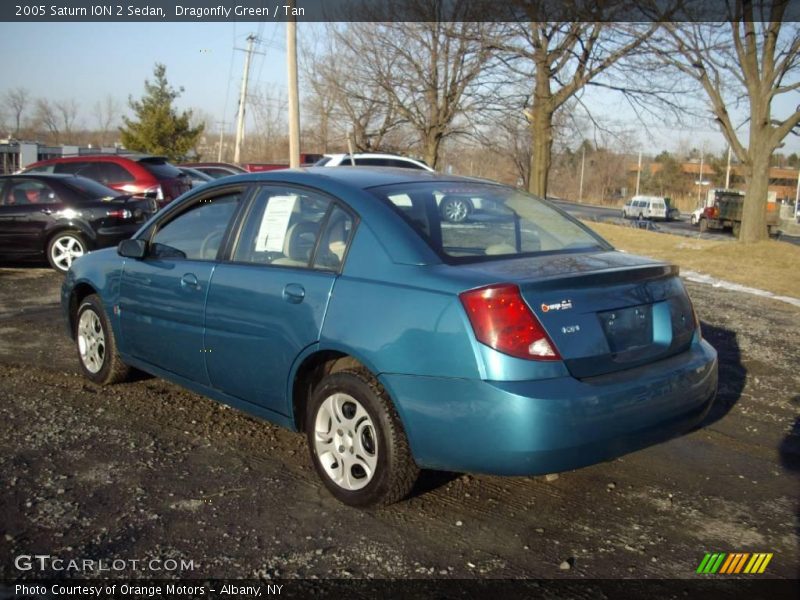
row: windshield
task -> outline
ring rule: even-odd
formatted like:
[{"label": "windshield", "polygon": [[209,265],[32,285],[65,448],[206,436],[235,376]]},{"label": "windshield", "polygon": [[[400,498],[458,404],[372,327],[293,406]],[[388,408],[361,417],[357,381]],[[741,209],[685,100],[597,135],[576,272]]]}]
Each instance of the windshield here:
[{"label": "windshield", "polygon": [[544,253],[573,252],[611,249],[610,245],[576,220],[549,204],[518,190],[502,186],[466,181],[449,182],[414,182],[372,188],[368,190],[394,208],[446,262],[459,263]]},{"label": "windshield", "polygon": [[83,177],[76,176],[65,178],[61,180],[65,186],[77,191],[81,194],[89,197],[93,199],[109,199],[121,196],[120,192],[105,186],[93,180]]}]

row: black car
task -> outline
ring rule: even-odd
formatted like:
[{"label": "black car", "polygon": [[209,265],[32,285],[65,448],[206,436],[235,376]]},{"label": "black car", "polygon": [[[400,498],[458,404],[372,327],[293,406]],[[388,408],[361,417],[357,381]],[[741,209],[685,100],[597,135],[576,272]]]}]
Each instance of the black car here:
[{"label": "black car", "polygon": [[120,241],[131,236],[156,209],[154,201],[124,195],[93,180],[72,175],[38,174],[19,174],[0,177],[0,259],[7,260],[34,257],[45,255],[53,268],[65,273],[76,258],[93,249],[115,245]]}]

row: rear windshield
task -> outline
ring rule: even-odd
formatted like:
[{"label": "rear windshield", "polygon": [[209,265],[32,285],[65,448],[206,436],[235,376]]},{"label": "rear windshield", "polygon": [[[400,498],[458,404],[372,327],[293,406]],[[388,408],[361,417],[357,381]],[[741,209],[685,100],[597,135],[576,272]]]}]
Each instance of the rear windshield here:
[{"label": "rear windshield", "polygon": [[371,188],[370,192],[388,204],[404,218],[445,262],[455,263],[472,262],[546,253],[575,252],[612,249],[610,245],[576,220],[548,203],[517,190],[503,186],[469,182],[414,182]]},{"label": "rear windshield", "polygon": [[168,162],[161,160],[146,159],[138,161],[140,165],[157,178],[162,179],[176,178],[182,175],[178,168]]},{"label": "rear windshield", "polygon": [[77,191],[80,194],[88,198],[95,199],[109,199],[121,196],[120,192],[107,187],[93,180],[83,177],[68,177],[60,181],[67,187]]}]

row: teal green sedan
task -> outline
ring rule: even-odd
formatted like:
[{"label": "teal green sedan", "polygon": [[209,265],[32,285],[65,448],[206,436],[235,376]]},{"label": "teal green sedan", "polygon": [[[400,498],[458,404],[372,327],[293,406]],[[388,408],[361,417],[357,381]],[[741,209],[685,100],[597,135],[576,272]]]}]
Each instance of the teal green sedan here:
[{"label": "teal green sedan", "polygon": [[[545,201],[493,182],[399,169],[306,169],[233,176],[189,192],[152,217],[133,237],[114,248],[91,253],[74,262],[63,283],[62,304],[84,375],[102,386],[124,381],[136,368],[270,421],[305,433],[314,466],[327,489],[342,502],[356,506],[387,504],[408,496],[421,469],[508,475],[548,474],[596,463],[671,438],[699,425],[710,407],[717,389],[717,356],[702,337],[699,322],[675,266],[617,251],[585,226]],[[439,207],[454,199],[482,207],[457,223],[445,218]]]}]

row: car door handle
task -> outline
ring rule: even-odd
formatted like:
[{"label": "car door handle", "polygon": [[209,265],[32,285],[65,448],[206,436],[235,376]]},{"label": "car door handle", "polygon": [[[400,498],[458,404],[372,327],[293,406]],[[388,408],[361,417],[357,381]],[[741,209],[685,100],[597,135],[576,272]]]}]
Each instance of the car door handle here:
[{"label": "car door handle", "polygon": [[305,291],[302,285],[294,283],[288,283],[283,290],[283,299],[288,302],[293,303],[301,303],[305,296]]},{"label": "car door handle", "polygon": [[41,214],[50,215],[53,213],[53,210],[48,208],[47,208],[40,209]]},{"label": "car door handle", "polygon": [[180,283],[182,288],[200,289],[198,278],[192,273],[185,273],[181,278]]}]

